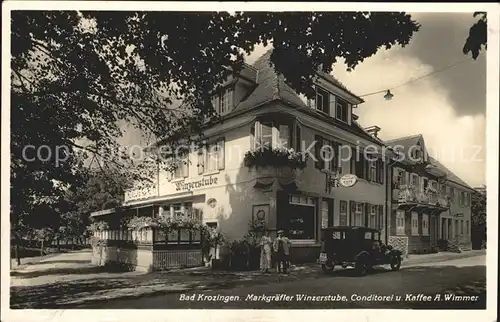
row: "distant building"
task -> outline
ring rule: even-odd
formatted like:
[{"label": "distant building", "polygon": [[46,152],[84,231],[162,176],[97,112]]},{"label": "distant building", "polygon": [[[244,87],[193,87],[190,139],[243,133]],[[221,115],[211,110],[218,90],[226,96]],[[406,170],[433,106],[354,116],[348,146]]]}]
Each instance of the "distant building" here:
[{"label": "distant building", "polygon": [[405,244],[409,253],[423,253],[430,252],[433,247],[438,245],[438,240],[448,240],[453,242],[463,249],[470,249],[471,207],[471,195],[475,190],[449,170],[437,160],[428,155],[423,136],[419,134],[385,142],[388,146],[398,148],[400,159],[392,165],[392,210],[389,230],[392,242]]}]

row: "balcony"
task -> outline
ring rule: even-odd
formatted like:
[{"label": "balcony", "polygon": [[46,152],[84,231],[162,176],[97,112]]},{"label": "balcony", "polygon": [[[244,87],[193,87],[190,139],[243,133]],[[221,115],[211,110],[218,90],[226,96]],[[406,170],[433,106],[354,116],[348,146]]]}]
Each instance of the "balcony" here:
[{"label": "balcony", "polygon": [[411,203],[444,207],[444,208],[448,208],[450,205],[449,197],[443,195],[429,187],[425,191],[421,191],[412,185],[398,185],[393,190],[393,201],[397,201],[399,203]]}]

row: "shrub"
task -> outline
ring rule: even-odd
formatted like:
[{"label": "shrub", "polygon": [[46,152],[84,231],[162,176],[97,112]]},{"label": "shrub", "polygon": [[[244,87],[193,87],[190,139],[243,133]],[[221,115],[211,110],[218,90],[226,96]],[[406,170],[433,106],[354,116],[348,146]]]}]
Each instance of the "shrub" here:
[{"label": "shrub", "polygon": [[244,157],[244,165],[249,168],[256,167],[263,167],[267,166],[280,167],[288,166],[294,169],[304,169],[307,165],[308,156],[306,153],[296,152],[292,149],[278,148],[274,149],[268,146],[263,147],[263,148],[247,152]]}]

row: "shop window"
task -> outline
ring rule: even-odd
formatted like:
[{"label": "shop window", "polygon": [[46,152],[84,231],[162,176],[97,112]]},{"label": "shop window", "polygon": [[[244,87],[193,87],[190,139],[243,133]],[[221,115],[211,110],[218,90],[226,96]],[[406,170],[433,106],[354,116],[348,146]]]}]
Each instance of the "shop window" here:
[{"label": "shop window", "polygon": [[300,195],[289,195],[288,211],[286,213],[285,217],[280,219],[281,224],[280,226],[288,231],[289,238],[299,240],[315,240],[315,233],[317,225],[315,220],[316,216],[316,203],[314,198]]},{"label": "shop window", "polygon": [[412,212],[411,215],[411,231],[413,236],[418,236],[419,234],[419,226],[418,215],[416,212]]},{"label": "shop window", "polygon": [[405,212],[401,210],[398,210],[396,213],[396,234],[399,235],[405,235]]},{"label": "shop window", "polygon": [[429,218],[428,214],[423,214],[422,217],[422,235],[427,236],[429,235]]}]

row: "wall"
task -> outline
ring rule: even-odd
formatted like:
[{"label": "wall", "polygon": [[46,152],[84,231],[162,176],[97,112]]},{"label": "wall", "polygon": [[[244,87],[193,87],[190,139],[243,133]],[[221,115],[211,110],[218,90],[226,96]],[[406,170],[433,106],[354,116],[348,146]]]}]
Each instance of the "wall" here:
[{"label": "wall", "polygon": [[[441,218],[452,219],[453,221],[453,233],[454,239],[458,239],[462,243],[467,244],[471,244],[471,235],[470,231],[471,227],[471,206],[469,205],[465,206],[460,204],[459,199],[459,195],[461,191],[465,191],[470,194],[471,191],[450,182],[449,185],[455,188],[455,197],[454,201],[452,200],[450,209],[446,212],[441,213]],[[458,233],[455,230],[455,220],[459,220],[459,226],[463,220],[464,229],[464,233],[461,235],[460,225]],[[469,228],[467,232],[466,220],[469,222]],[[457,216],[457,214],[463,214],[463,216]],[[441,233],[441,227],[440,230]]]}]

